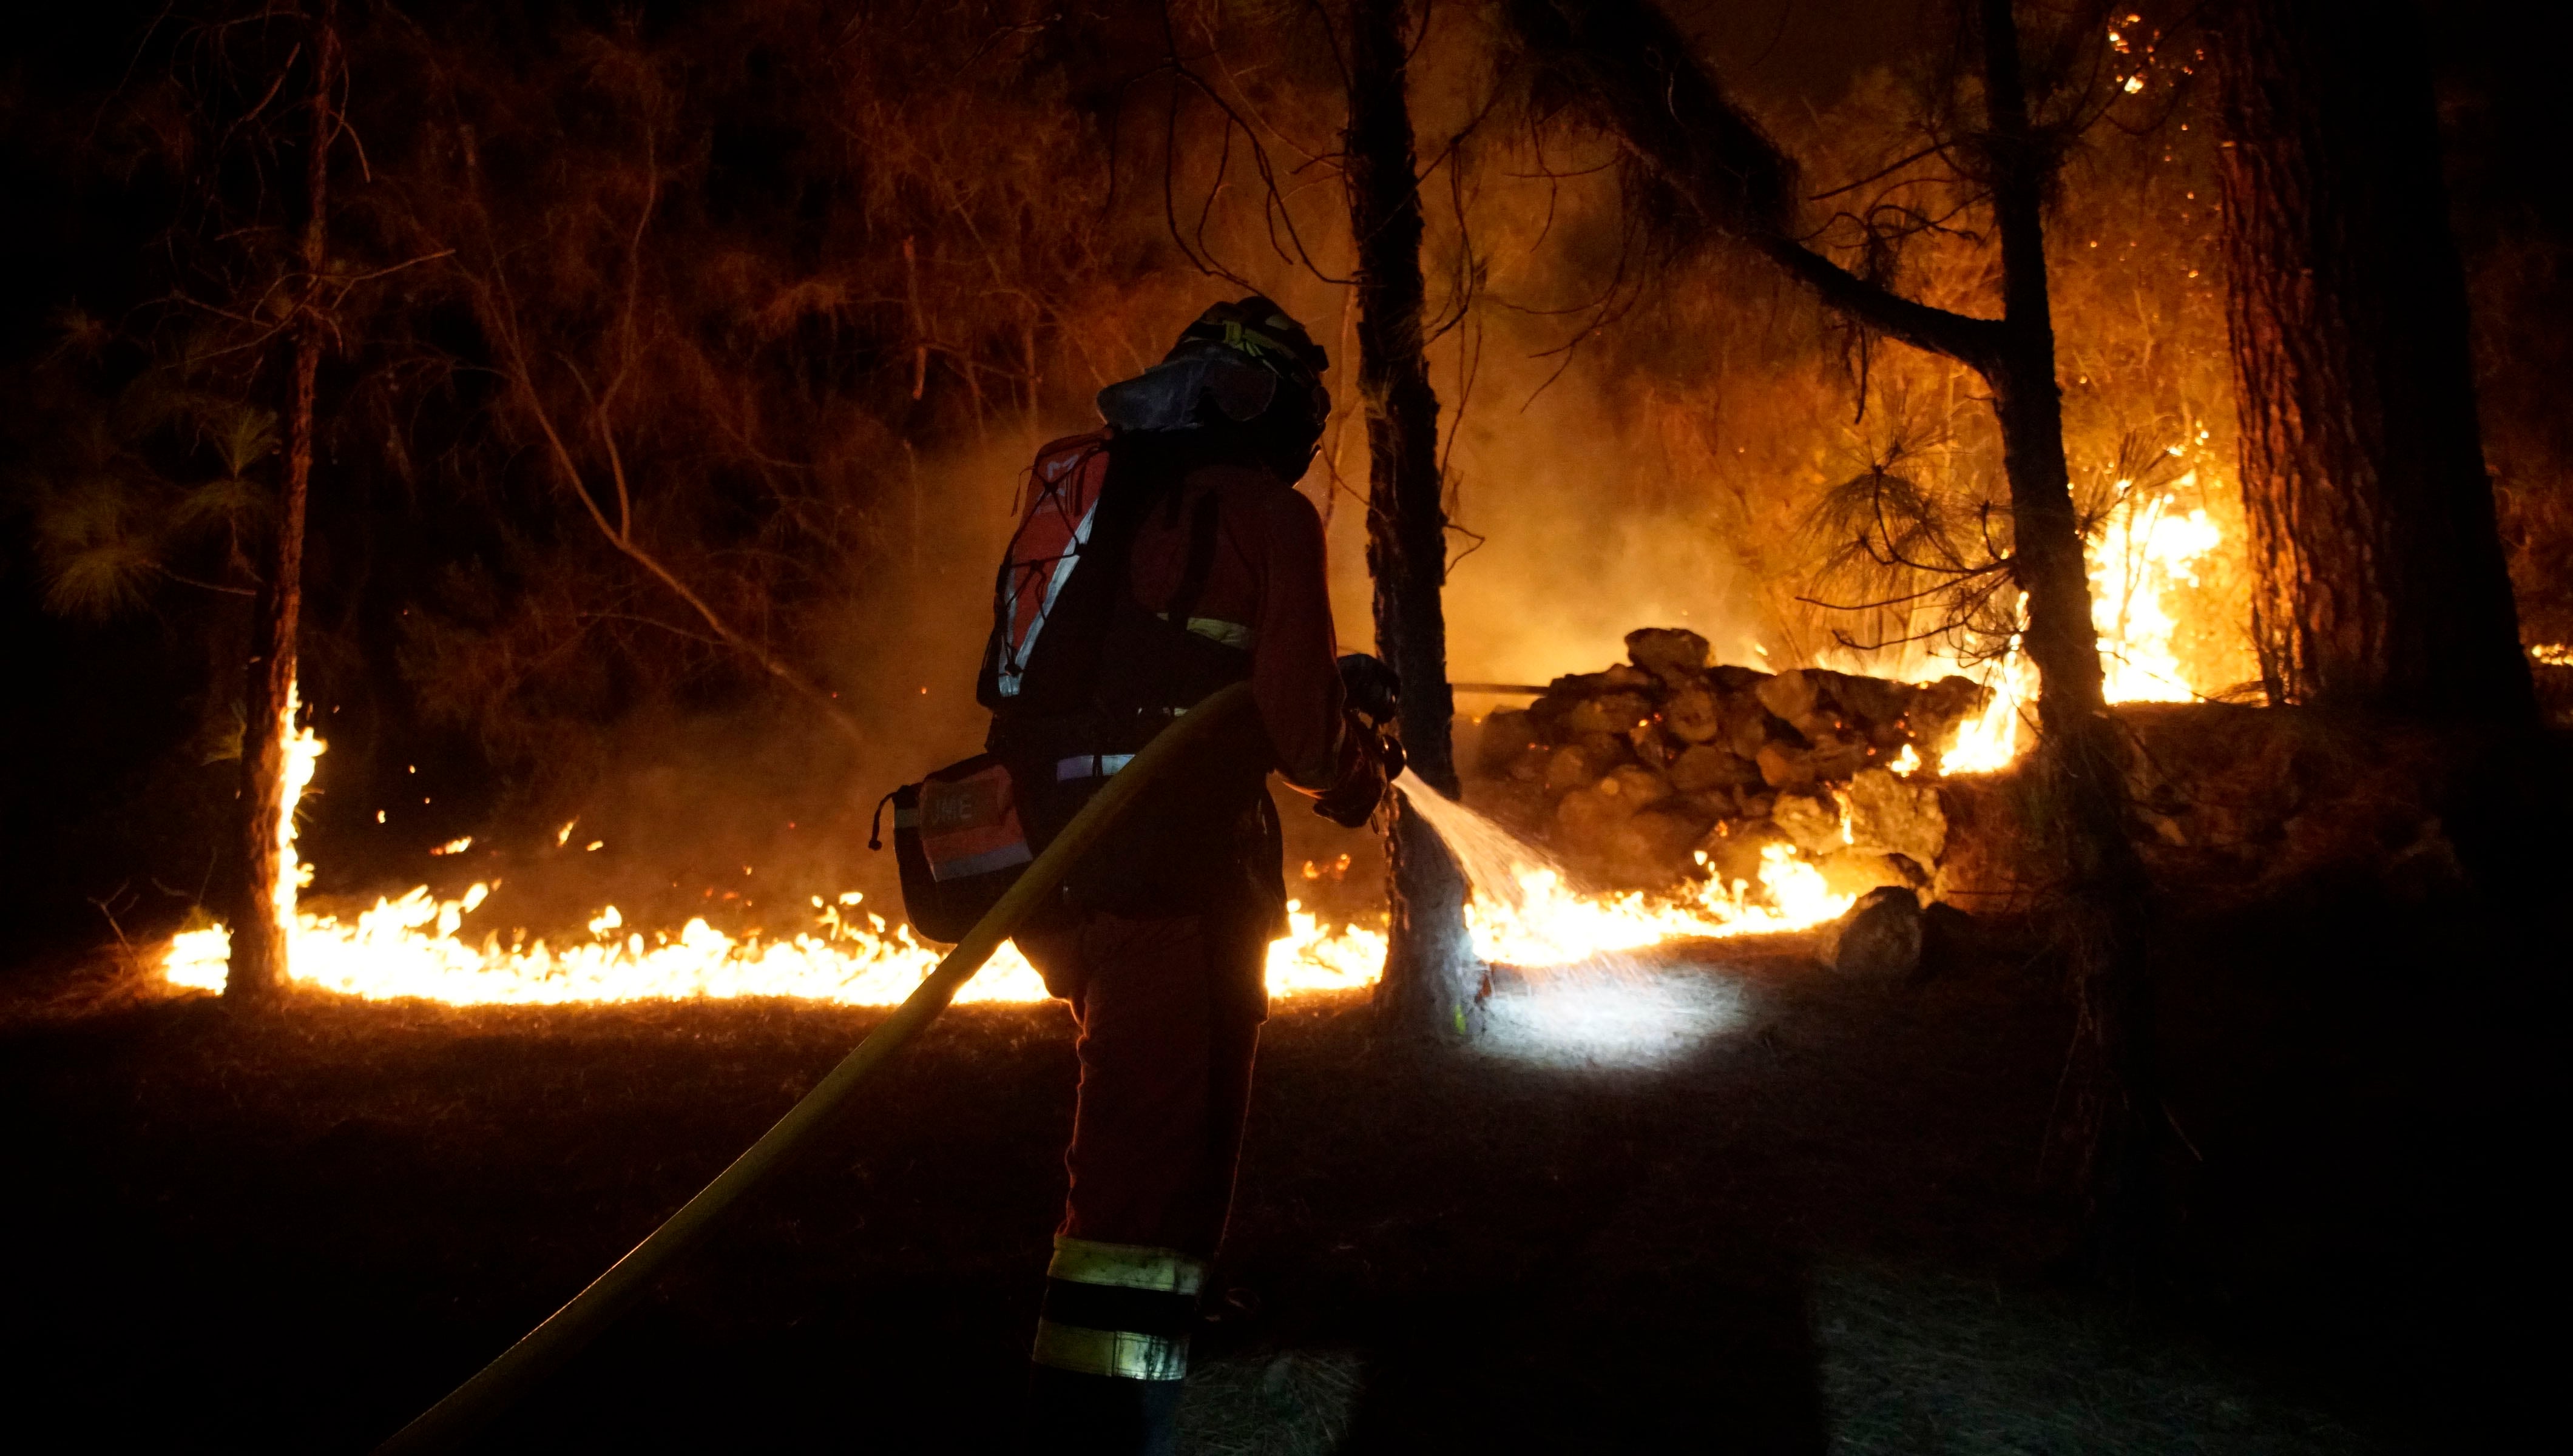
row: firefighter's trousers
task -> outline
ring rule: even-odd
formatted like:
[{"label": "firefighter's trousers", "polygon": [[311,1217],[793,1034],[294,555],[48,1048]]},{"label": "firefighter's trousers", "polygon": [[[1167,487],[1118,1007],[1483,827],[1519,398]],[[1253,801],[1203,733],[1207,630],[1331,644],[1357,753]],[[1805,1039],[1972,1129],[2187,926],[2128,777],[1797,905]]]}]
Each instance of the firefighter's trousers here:
[{"label": "firefighter's trousers", "polygon": [[1244,914],[1136,918],[1092,912],[1019,936],[1020,947],[1075,1013],[1081,1074],[1074,1134],[1067,1156],[1070,1184],[1036,1341],[1040,1419],[1080,1428],[1099,1443],[1061,1431],[1053,1450],[1150,1451],[1167,1439],[1168,1416],[1188,1367],[1188,1341],[1208,1263],[1220,1242],[1232,1198],[1265,996],[1266,929],[1260,917]]}]

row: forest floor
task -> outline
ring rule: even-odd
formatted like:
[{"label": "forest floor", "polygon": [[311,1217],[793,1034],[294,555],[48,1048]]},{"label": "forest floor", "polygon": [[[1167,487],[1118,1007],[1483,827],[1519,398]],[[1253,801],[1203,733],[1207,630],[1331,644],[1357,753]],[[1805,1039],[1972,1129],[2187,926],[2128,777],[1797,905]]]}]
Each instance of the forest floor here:
[{"label": "forest floor", "polygon": [[[1554,1034],[1598,1006],[1578,988],[1525,1002],[1483,1052],[1420,1057],[1372,1046],[1360,1001],[1282,1003],[1266,1031],[1246,1170],[1187,1417],[1196,1452],[1448,1451],[2264,1452],[2499,1448],[2551,1385],[2512,1320],[2543,1271],[2535,1172],[2539,1030],[2500,990],[2532,978],[2483,916],[2350,902],[2169,929],[2162,956],[2178,1225],[2163,1275],[2143,1292],[2108,1296],[2064,1276],[2072,1217],[2049,1137],[2072,1020],[2054,972],[2001,956],[1907,987],[1838,979],[1798,936],[1676,949],[1650,974],[1669,1017],[1583,1044]],[[0,1119],[9,1143],[9,1410],[69,1448],[363,1450],[579,1287],[724,1163],[882,1015],[776,1002],[500,1011],[302,998],[271,1016],[32,973],[0,1024]],[[758,1197],[498,1434],[499,1449],[1006,1450],[1060,1182],[1075,1064],[1058,1007],[951,1011],[810,1157]]]}]

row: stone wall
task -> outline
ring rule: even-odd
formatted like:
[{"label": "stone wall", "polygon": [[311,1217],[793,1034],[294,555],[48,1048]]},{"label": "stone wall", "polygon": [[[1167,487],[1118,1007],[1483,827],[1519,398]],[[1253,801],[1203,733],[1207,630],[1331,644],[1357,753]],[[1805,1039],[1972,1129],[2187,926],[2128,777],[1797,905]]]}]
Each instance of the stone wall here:
[{"label": "stone wall", "polygon": [[1932,883],[1946,835],[1930,767],[1961,719],[1981,709],[1986,690],[1959,676],[1926,686],[1815,669],[1780,672],[1710,663],[1707,641],[1685,629],[1651,628],[1628,634],[1629,660],[1598,672],[1558,677],[1529,708],[1494,712],[1483,720],[1474,761],[1476,799],[1603,885],[1663,888],[1707,864],[1729,877],[1750,878],[1764,844],[1796,842],[1845,888]]},{"label": "stone wall", "polygon": [[[1469,797],[1601,886],[1662,890],[1694,875],[1754,879],[1765,845],[1794,843],[1843,894],[1899,884],[1979,914],[2030,909],[2050,884],[2047,801],[2025,769],[1941,778],[1936,763],[1961,722],[1985,706],[1986,691],[1962,677],[1922,686],[1810,668],[1776,673],[1708,662],[1704,639],[1682,629],[1646,629],[1628,635],[1629,662],[1556,679],[1529,708],[1490,713],[1470,761]],[[2494,747],[2458,731],[2342,720],[2304,710],[2195,703],[2122,705],[2135,834],[2159,889],[2195,908],[2245,904],[2313,882],[2374,885],[2406,898],[2445,893],[2465,882],[2449,822],[2495,792]]]}]

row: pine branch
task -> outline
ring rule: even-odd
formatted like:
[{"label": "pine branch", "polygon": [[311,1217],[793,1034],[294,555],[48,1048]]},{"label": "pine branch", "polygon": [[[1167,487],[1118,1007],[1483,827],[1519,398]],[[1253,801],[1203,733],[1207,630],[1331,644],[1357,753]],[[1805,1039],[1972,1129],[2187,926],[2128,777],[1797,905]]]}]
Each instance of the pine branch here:
[{"label": "pine branch", "polygon": [[1796,166],[1724,92],[1662,12],[1642,0],[1506,0],[1501,9],[1525,56],[1538,67],[1543,84],[1571,109],[1585,113],[1620,143],[1639,182],[1662,203],[1657,230],[1687,244],[1712,236],[1737,239],[1816,292],[1823,302],[1883,334],[1987,372],[2000,364],[2005,325],[1919,303],[1851,271],[1805,245],[1795,231]]}]

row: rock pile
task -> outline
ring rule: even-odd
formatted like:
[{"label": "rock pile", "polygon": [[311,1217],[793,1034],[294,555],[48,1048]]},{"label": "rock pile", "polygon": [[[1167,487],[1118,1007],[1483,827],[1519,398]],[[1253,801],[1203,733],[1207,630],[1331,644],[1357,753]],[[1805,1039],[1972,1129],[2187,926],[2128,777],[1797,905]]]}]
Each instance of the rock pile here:
[{"label": "rock pile", "polygon": [[1701,851],[1727,877],[1752,878],[1764,845],[1787,840],[1820,860],[1839,888],[1928,883],[1945,845],[1946,823],[1935,787],[1889,771],[1909,747],[1924,779],[1961,719],[1981,709],[1988,690],[1960,676],[1925,686],[1817,669],[1778,672],[1710,663],[1706,639],[1686,629],[1650,628],[1627,634],[1629,660],[1599,672],[1558,677],[1530,708],[1491,713],[1482,723],[1476,764],[1500,811],[1606,881],[1664,887],[1691,871]]}]

